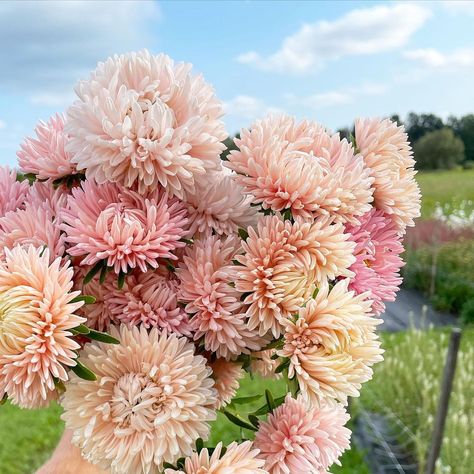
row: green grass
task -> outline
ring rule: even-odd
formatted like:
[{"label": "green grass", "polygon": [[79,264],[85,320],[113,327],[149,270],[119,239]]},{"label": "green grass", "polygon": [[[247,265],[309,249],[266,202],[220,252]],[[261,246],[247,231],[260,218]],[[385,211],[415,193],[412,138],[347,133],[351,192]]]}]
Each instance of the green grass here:
[{"label": "green grass", "polygon": [[[30,474],[36,469],[47,459],[54,448],[63,430],[63,423],[59,420],[60,408],[55,404],[49,408],[38,410],[22,410],[8,404],[0,407],[0,474]],[[268,381],[246,377],[243,381],[239,390],[237,396],[247,396],[264,393],[266,387],[271,390],[275,398],[286,393],[286,387],[283,381]],[[220,441],[227,444],[235,440],[239,440],[241,436],[240,428],[228,421],[220,412],[212,427],[212,435],[207,445],[212,447]],[[368,468],[364,462],[362,454],[354,448],[344,454],[341,460],[342,467],[336,466],[330,471],[335,474],[369,474]],[[251,404],[245,405],[249,412],[258,408],[264,403],[264,398]],[[244,432],[244,437],[250,437],[252,433]]]},{"label": "green grass", "polygon": [[30,474],[46,461],[58,441],[63,430],[63,423],[59,418],[61,410],[57,404],[53,404],[48,409],[28,410],[19,409],[7,403],[0,407],[0,473],[5,474]]},{"label": "green grass", "polygon": [[436,203],[445,204],[466,200],[470,200],[474,201],[474,170],[460,170],[430,171],[432,172],[425,171],[417,173],[417,180],[420,186],[422,194],[422,218],[429,218],[435,209]]},{"label": "green grass", "polygon": [[[432,435],[433,423],[437,408],[446,353],[449,341],[449,329],[433,329],[428,331],[412,330],[398,333],[384,334],[383,345],[386,350],[384,362],[376,366],[374,378],[363,389],[360,401],[366,409],[386,413],[389,409],[415,434],[410,448],[420,464],[420,472],[424,472],[423,465]],[[450,402],[440,459],[444,469],[438,471],[460,474],[471,474],[474,463],[474,453],[472,449],[474,438],[472,427],[474,420],[474,384],[474,328],[470,327],[464,330],[453,389]]]}]

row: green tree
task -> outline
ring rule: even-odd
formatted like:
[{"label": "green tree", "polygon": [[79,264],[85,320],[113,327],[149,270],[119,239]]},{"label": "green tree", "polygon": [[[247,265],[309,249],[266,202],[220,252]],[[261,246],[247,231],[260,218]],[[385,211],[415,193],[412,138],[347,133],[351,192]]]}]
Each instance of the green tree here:
[{"label": "green tree", "polygon": [[465,149],[465,159],[467,160],[474,161],[474,114],[469,114],[460,118],[452,117],[448,117],[448,125],[452,127],[455,134],[461,138],[464,143]]},{"label": "green tree", "polygon": [[464,143],[460,138],[456,137],[452,129],[447,128],[433,131],[427,133],[415,143],[414,150],[414,154],[418,169],[450,169],[463,162],[465,157],[464,150]]},{"label": "green tree", "polygon": [[235,138],[239,139],[240,137],[240,133],[237,133],[234,138],[230,136],[223,141],[223,142],[226,147],[226,149],[222,152],[220,156],[223,161],[227,160],[227,155],[233,150],[237,150],[238,148],[234,141]]},{"label": "green tree", "polygon": [[442,119],[433,114],[418,114],[411,112],[408,115],[406,123],[406,128],[409,139],[411,143],[414,143],[426,134],[433,131],[442,129],[444,126]]}]

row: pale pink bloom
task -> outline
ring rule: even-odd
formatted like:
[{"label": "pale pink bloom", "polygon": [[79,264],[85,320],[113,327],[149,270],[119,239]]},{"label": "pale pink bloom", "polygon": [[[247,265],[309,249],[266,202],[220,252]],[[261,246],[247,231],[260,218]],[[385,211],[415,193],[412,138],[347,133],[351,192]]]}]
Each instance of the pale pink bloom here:
[{"label": "pale pink bloom", "polygon": [[115,273],[108,273],[104,283],[100,283],[98,274],[91,281],[86,284],[82,283],[87,272],[85,267],[75,266],[75,288],[79,289],[81,293],[95,298],[95,302],[83,306],[80,310],[80,314],[87,319],[86,326],[99,331],[108,331],[111,325],[117,323],[114,320],[109,308],[105,303],[105,297],[109,288],[113,286],[117,287],[117,277]]},{"label": "pale pink bloom", "polygon": [[229,404],[234,397],[240,385],[239,380],[244,377],[244,373],[241,363],[232,362],[221,358],[218,358],[209,363],[212,370],[212,376],[215,381],[215,388],[217,392],[217,400],[216,409],[222,408]]},{"label": "pale pink bloom", "polygon": [[274,337],[278,338],[281,332],[281,321],[299,310],[315,290],[317,283],[340,276],[351,276],[348,267],[356,260],[353,256],[354,243],[348,241],[349,234],[345,234],[342,224],[331,224],[325,217],[311,223],[297,220],[293,223],[281,220],[280,216],[263,216],[258,220],[257,230],[249,228],[249,237],[242,244],[244,254],[234,257],[241,265],[236,265],[237,277],[235,286],[237,290],[247,295],[244,301],[248,305],[249,327],[253,329],[258,328],[261,335],[271,331]]},{"label": "pale pink bloom", "polygon": [[102,259],[117,273],[136,268],[143,272],[147,271],[147,266],[158,268],[158,258],[176,259],[174,251],[186,244],[180,240],[187,232],[184,205],[175,199],[169,199],[166,193],[157,189],[145,196],[112,183],[97,184],[92,181],[85,181],[80,188],[72,188],[72,196],[68,196],[68,205],[62,214],[63,221],[62,228],[67,234],[67,241],[70,245],[68,251],[71,256],[84,256],[80,265],[93,265]]},{"label": "pale pink bloom", "polygon": [[23,208],[29,188],[28,180],[21,182],[17,181],[17,174],[15,170],[11,170],[7,167],[0,167],[0,217],[3,217],[7,212],[15,210],[19,208]]},{"label": "pale pink bloom", "polygon": [[394,301],[402,279],[399,273],[401,268],[404,264],[400,255],[404,251],[397,227],[392,219],[384,214],[381,210],[373,209],[360,219],[361,224],[357,226],[347,225],[345,231],[351,234],[351,238],[356,244],[355,252],[356,261],[350,268],[354,275],[348,288],[359,294],[369,292],[369,299],[373,300],[372,310],[377,314],[381,314],[385,309],[384,301]]},{"label": "pale pink bloom", "polygon": [[276,349],[269,349],[267,350],[252,353],[252,358],[250,366],[250,369],[253,374],[256,374],[264,378],[274,379],[278,379],[282,378],[282,373],[275,373],[275,369],[279,366],[281,362],[277,359],[272,359],[272,356],[276,353]]},{"label": "pale pink bloom", "polygon": [[72,155],[64,150],[68,138],[64,131],[65,117],[60,114],[56,114],[46,123],[41,120],[35,128],[36,138],[30,137],[26,138],[17,154],[19,159],[19,165],[22,172],[35,174],[38,179],[56,179],[75,174],[75,167],[71,162]]},{"label": "pale pink bloom", "polygon": [[321,126],[314,122],[305,121],[298,123],[292,117],[284,116],[270,116],[253,124],[251,128],[242,130],[240,139],[235,140],[239,150],[232,151],[228,157],[228,166],[238,173],[237,180],[255,197],[255,201],[262,204],[263,208],[277,211],[290,210],[293,216],[300,216],[307,219],[328,215],[341,222],[357,222],[357,217],[369,211],[372,199],[371,178],[361,157],[354,154],[353,148],[345,139],[341,140],[338,134],[332,136]]},{"label": "pale pink bloom", "polygon": [[123,288],[118,289],[116,281],[109,281],[105,283],[104,302],[112,321],[130,326],[141,325],[148,329],[153,327],[180,335],[191,336],[191,327],[188,316],[182,307],[178,306],[178,290],[179,282],[175,279],[170,279],[157,272],[149,271],[145,273],[133,274],[126,277]]},{"label": "pale pink bloom", "polygon": [[188,195],[187,206],[189,218],[189,236],[206,237],[214,233],[221,235],[229,235],[237,232],[239,228],[245,228],[256,223],[257,217],[257,208],[250,205],[254,199],[245,193],[244,189],[236,182],[235,174],[228,171],[209,174],[209,180],[196,188],[196,194]]},{"label": "pale pink bloom", "polygon": [[60,212],[66,201],[66,195],[59,190],[54,190],[51,183],[43,183],[37,182],[30,187],[23,207],[7,213],[4,217],[0,217],[0,256],[4,255],[5,248],[11,249],[16,245],[26,246],[31,245],[40,248],[49,247],[51,263],[56,257],[63,257],[65,253],[65,236],[60,230]]},{"label": "pale pink bloom", "polygon": [[344,426],[349,421],[349,416],[340,404],[331,406],[323,402],[320,407],[309,408],[301,399],[294,399],[288,394],[284,404],[275,409],[273,413],[269,415],[268,420],[261,423],[254,442],[254,447],[260,450],[259,457],[265,460],[265,469],[271,474],[325,474],[330,466],[335,463],[339,464],[338,459],[341,455],[350,445],[350,430]]},{"label": "pale pink bloom", "polygon": [[218,443],[211,456],[208,449],[202,449],[200,453],[195,453],[190,457],[185,460],[184,470],[166,469],[164,474],[269,474],[263,467],[264,461],[258,458],[258,450],[253,449],[252,441],[246,441],[240,444],[233,442],[227,448],[224,454],[221,457],[222,447],[222,443]]},{"label": "pale pink bloom", "polygon": [[145,50],[140,52],[111,57],[97,67],[88,80],[79,82],[75,90],[79,98],[68,110],[68,119],[65,129],[71,138],[66,149],[74,154],[73,161],[79,170],[84,170],[88,179],[94,179],[100,183],[110,181],[122,183],[127,188],[136,184],[141,194],[154,189],[161,185],[171,194],[183,198],[189,192],[194,194],[196,182],[205,181],[207,172],[220,169],[220,153],[226,148],[221,142],[228,136],[219,118],[222,114],[222,104],[217,99],[211,86],[200,76],[191,75],[191,64],[175,63],[166,55],[153,56]]},{"label": "pale pink bloom", "polygon": [[382,210],[393,218],[398,228],[400,233],[404,233],[407,226],[413,226],[415,218],[420,215],[421,199],[420,191],[415,179],[416,170],[414,171],[415,162],[412,155],[412,150],[403,126],[400,126],[388,119],[376,119],[358,119],[355,123],[355,134],[357,146],[374,180],[374,203],[376,207]]},{"label": "pale pink bloom", "polygon": [[302,396],[316,406],[323,399],[334,399],[346,404],[348,396],[358,397],[361,384],[369,380],[372,375],[371,365],[382,360],[380,342],[375,332],[376,326],[382,322],[371,314],[371,301],[367,299],[367,294],[357,295],[348,289],[348,279],[337,282],[330,291],[327,283],[322,285],[314,298],[307,302],[306,306],[301,308],[296,319],[285,320],[284,346],[279,355],[290,358],[289,377],[297,376]]},{"label": "pale pink bloom", "polygon": [[210,369],[206,364],[206,358],[194,354],[194,346],[186,339],[160,332],[155,328],[149,332],[143,327],[128,328],[123,325],[118,329],[112,327],[110,333],[121,341],[117,346],[94,342],[86,345],[81,354],[81,361],[97,375],[97,381],[86,381],[74,375],[67,384],[62,403],[64,410],[63,417],[67,428],[73,430],[73,443],[80,447],[84,458],[104,469],[110,469],[113,474],[162,472],[164,462],[174,463],[179,457],[191,455],[193,446],[198,437],[207,439],[210,429],[208,423],[216,418],[215,410],[216,395]]},{"label": "pale pink bloom", "polygon": [[234,235],[221,240],[216,236],[211,236],[203,240],[196,240],[192,246],[187,247],[185,255],[177,270],[177,274],[181,282],[180,287],[179,299],[186,303],[186,311],[194,316],[190,320],[192,328],[195,332],[195,341],[203,337],[205,349],[215,353],[217,357],[228,359],[234,359],[240,354],[261,349],[268,341],[261,337],[254,331],[248,328],[245,313],[245,309],[241,300],[241,293],[235,289],[234,284],[237,273],[236,267],[232,262],[240,248],[240,240]]},{"label": "pale pink bloom", "polygon": [[64,381],[68,380],[67,366],[76,366],[77,350],[81,346],[72,339],[71,329],[86,321],[76,314],[83,302],[71,302],[80,293],[72,291],[72,284],[73,271],[68,264],[62,265],[59,257],[51,263],[49,250],[17,246],[13,250],[5,249],[5,259],[0,261],[0,397],[6,394],[13,403],[25,408],[33,408],[45,406],[56,397],[55,380]]}]

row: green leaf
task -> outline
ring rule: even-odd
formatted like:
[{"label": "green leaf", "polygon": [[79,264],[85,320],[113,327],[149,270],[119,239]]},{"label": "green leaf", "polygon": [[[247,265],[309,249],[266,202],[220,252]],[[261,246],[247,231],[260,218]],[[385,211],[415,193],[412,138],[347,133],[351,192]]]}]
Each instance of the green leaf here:
[{"label": "green leaf", "polygon": [[247,231],[245,229],[241,228],[238,229],[238,234],[242,240],[246,241],[249,235]]},{"label": "green leaf", "polygon": [[297,379],[296,376],[291,379],[288,379],[288,387],[293,397],[296,397],[300,390],[299,384]]},{"label": "green leaf", "polygon": [[181,241],[189,245],[192,245],[193,244],[193,240],[191,239],[182,238]]},{"label": "green leaf", "polygon": [[7,392],[6,394],[5,392],[1,400],[0,401],[0,406],[5,404],[7,402],[8,398]]},{"label": "green leaf", "polygon": [[178,470],[178,467],[173,465],[172,464],[167,462],[163,462],[163,469],[167,469]]},{"label": "green leaf", "polygon": [[120,344],[120,341],[117,339],[104,332],[100,332],[95,330],[90,329],[89,333],[85,336],[91,339],[110,344]]},{"label": "green leaf", "polygon": [[262,351],[263,351],[275,348],[279,348],[283,347],[283,339],[277,339],[272,341],[263,348]]},{"label": "green leaf", "polygon": [[290,359],[286,358],[275,370],[276,375],[277,374],[282,372],[289,367],[290,363]]},{"label": "green leaf", "polygon": [[88,327],[83,324],[82,324],[70,330],[73,332],[77,334],[85,335],[89,334],[90,330]]},{"label": "green leaf", "polygon": [[85,276],[83,282],[85,284],[89,283],[94,277],[102,268],[102,267],[105,263],[104,259],[97,262]]},{"label": "green leaf", "polygon": [[260,399],[261,399],[262,395],[260,394],[261,395],[256,395],[243,397],[239,397],[232,399],[232,403],[235,404],[240,405],[254,402]]},{"label": "green leaf", "polygon": [[196,450],[199,454],[204,447],[204,443],[202,438],[198,438],[196,441]]},{"label": "green leaf", "polygon": [[232,262],[234,265],[242,266],[242,263],[237,260],[238,259],[233,259]]},{"label": "green leaf", "polygon": [[80,295],[69,301],[72,303],[81,302],[79,301],[84,301],[85,304],[92,304],[96,302],[96,298],[94,296],[90,295]]},{"label": "green leaf", "polygon": [[312,295],[312,298],[315,299],[319,291],[319,288],[315,288],[315,289]]},{"label": "green leaf", "polygon": [[226,410],[222,410],[223,414],[233,423],[243,428],[253,431],[257,431],[257,429],[251,423],[246,421],[244,418],[237,414],[233,414]]},{"label": "green leaf", "polygon": [[258,429],[259,427],[260,421],[257,416],[250,414],[248,417],[251,423]]},{"label": "green leaf", "polygon": [[273,396],[270,390],[266,389],[265,392],[265,397],[270,411],[273,411],[276,407],[275,401]]},{"label": "green leaf", "polygon": [[105,282],[107,274],[111,268],[106,265],[103,265],[103,266],[100,273],[99,279],[99,283],[102,284]]},{"label": "green leaf", "polygon": [[117,283],[118,289],[122,289],[125,283],[126,273],[122,271],[119,272]]},{"label": "green leaf", "polygon": [[[252,413],[251,414],[255,416],[260,416],[265,415],[269,412],[269,408],[267,403],[264,404],[266,405],[264,405]],[[275,399],[274,402],[276,406],[277,407],[281,405],[284,402],[286,395],[285,395]]]},{"label": "green leaf", "polygon": [[85,380],[92,381],[98,380],[95,374],[89,369],[82,364],[79,360],[76,360],[76,365],[71,367],[71,370],[79,377]]}]

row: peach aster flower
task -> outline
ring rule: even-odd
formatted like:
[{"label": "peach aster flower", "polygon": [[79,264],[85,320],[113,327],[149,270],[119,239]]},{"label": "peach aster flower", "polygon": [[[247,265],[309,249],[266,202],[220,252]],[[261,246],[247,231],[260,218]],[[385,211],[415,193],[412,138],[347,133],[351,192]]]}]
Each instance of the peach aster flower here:
[{"label": "peach aster flower", "polygon": [[14,211],[19,208],[22,208],[27,196],[29,188],[28,182],[26,181],[21,182],[17,181],[17,174],[15,170],[11,170],[7,167],[0,167],[0,217],[3,217],[8,211]]},{"label": "peach aster flower", "polygon": [[72,155],[64,150],[68,138],[64,131],[65,117],[60,114],[55,114],[47,123],[40,121],[35,130],[36,134],[36,138],[28,137],[21,146],[21,150],[17,154],[19,158],[19,165],[22,172],[35,174],[38,179],[57,179],[76,173],[75,167],[71,162]]},{"label": "peach aster flower", "polygon": [[221,142],[228,136],[219,118],[222,114],[222,105],[215,96],[212,87],[199,76],[191,75],[191,64],[175,63],[165,54],[154,56],[145,50],[109,58],[105,63],[100,63],[88,80],[79,82],[75,90],[79,98],[70,108],[65,129],[71,138],[66,149],[75,155],[72,160],[79,170],[85,170],[87,179],[93,179],[102,184],[108,181],[119,182],[127,188],[137,184],[140,194],[154,190],[160,185],[173,195],[183,199],[188,192],[195,193],[195,183],[206,179],[206,172],[220,169],[220,153],[226,148]]},{"label": "peach aster flower", "polygon": [[242,244],[244,254],[234,256],[241,265],[236,265],[237,277],[235,289],[247,295],[244,302],[249,305],[247,311],[250,329],[259,328],[260,336],[270,331],[276,339],[281,333],[281,321],[298,310],[310,297],[319,282],[339,276],[352,276],[348,268],[355,260],[352,254],[355,245],[347,240],[349,235],[344,233],[342,224],[332,224],[326,219],[320,219],[311,223],[298,220],[293,223],[281,220],[280,216],[264,216],[259,219],[257,229],[248,228],[249,236]]},{"label": "peach aster flower", "polygon": [[263,467],[264,461],[258,458],[258,450],[253,449],[251,441],[247,441],[240,444],[234,442],[229,445],[222,457],[222,443],[218,443],[211,456],[208,449],[202,449],[200,453],[195,453],[190,457],[185,460],[184,470],[165,469],[165,474],[269,474]]},{"label": "peach aster flower", "polygon": [[261,451],[258,457],[265,460],[265,468],[269,474],[325,474],[330,466],[335,463],[339,464],[338,459],[341,455],[350,445],[350,430],[343,425],[349,420],[349,416],[341,405],[330,406],[324,403],[318,408],[310,408],[300,399],[293,399],[289,393],[283,405],[276,408],[273,413],[269,415],[268,420],[261,423],[255,439],[254,446]]},{"label": "peach aster flower", "polygon": [[83,303],[71,301],[80,293],[71,291],[73,271],[68,264],[63,265],[58,257],[51,264],[49,250],[17,246],[13,250],[5,249],[5,259],[0,261],[0,397],[6,394],[13,403],[25,408],[33,408],[45,406],[56,397],[55,380],[68,381],[67,367],[76,365],[78,343],[73,340],[71,329],[83,323],[85,319],[78,316],[77,311]]},{"label": "peach aster flower", "polygon": [[222,357],[226,359],[235,359],[239,354],[260,349],[268,342],[246,326],[247,321],[241,295],[233,286],[236,276],[236,268],[232,262],[240,248],[240,240],[234,236],[230,236],[221,241],[217,236],[211,236],[201,241],[197,239],[192,246],[186,248],[186,252],[182,262],[177,270],[177,274],[181,282],[180,286],[179,299],[186,303],[185,311],[193,315],[190,321],[191,326],[195,333],[195,341],[203,337],[205,349],[215,353],[217,357]]},{"label": "peach aster flower", "polygon": [[385,309],[384,301],[395,301],[396,294],[402,281],[399,272],[404,263],[400,255],[404,250],[400,240],[397,227],[392,219],[384,214],[381,210],[373,209],[360,219],[361,224],[357,226],[346,225],[346,232],[351,233],[351,238],[356,244],[355,252],[356,261],[349,269],[355,273],[348,288],[359,294],[369,292],[369,298],[373,301],[372,310],[377,314],[381,314]]},{"label": "peach aster flower", "polygon": [[208,181],[197,187],[196,193],[188,196],[187,201],[187,206],[189,218],[189,236],[205,237],[210,236],[213,232],[219,235],[229,235],[237,232],[239,228],[246,228],[250,225],[254,225],[257,217],[257,209],[251,205],[253,198],[245,193],[244,189],[236,182],[234,173],[222,171],[223,172],[210,174]]},{"label": "peach aster flower", "polygon": [[222,408],[229,404],[239,388],[239,381],[244,375],[241,363],[232,362],[221,358],[218,358],[209,363],[212,370],[212,376],[215,381],[215,388],[217,392],[217,402],[216,409]]},{"label": "peach aster flower", "polygon": [[80,357],[97,376],[97,381],[85,381],[73,375],[62,400],[64,411],[62,416],[68,429],[74,430],[73,443],[80,447],[84,458],[104,469],[111,469],[112,474],[161,472],[164,462],[174,463],[179,457],[191,455],[193,446],[198,437],[207,439],[210,429],[208,423],[216,418],[213,408],[216,402],[216,395],[211,377],[211,370],[206,364],[205,358],[194,353],[194,347],[187,339],[164,333],[160,335],[156,327],[149,332],[143,327],[129,329],[123,325],[119,329],[111,328],[111,335],[119,339],[121,344],[112,346],[101,343],[87,343]]},{"label": "peach aster flower", "polygon": [[348,396],[358,396],[361,385],[372,377],[371,365],[382,360],[380,342],[375,332],[376,326],[382,322],[371,314],[371,303],[366,294],[358,295],[348,289],[349,280],[339,281],[330,291],[327,283],[322,285],[314,299],[309,300],[305,307],[301,308],[295,320],[285,320],[284,346],[278,355],[290,358],[289,377],[297,377],[303,397],[316,406],[323,399],[334,399],[346,404]]},{"label": "peach aster flower", "polygon": [[242,130],[240,139],[235,140],[239,150],[232,151],[228,157],[228,166],[238,173],[237,180],[255,197],[255,201],[262,204],[263,208],[278,211],[290,210],[292,215],[310,219],[320,216],[331,216],[341,222],[357,222],[357,217],[369,211],[372,198],[371,184],[373,179],[369,175],[369,171],[365,169],[362,157],[355,155],[352,146],[345,140],[341,140],[337,134],[332,136],[322,127],[316,123],[305,121],[298,123],[290,116],[270,116],[253,124],[251,128]]},{"label": "peach aster flower", "polygon": [[91,181],[85,181],[80,188],[72,188],[72,196],[68,196],[68,207],[62,212],[63,223],[61,227],[67,234],[66,240],[71,245],[67,252],[73,256],[82,256],[81,265],[93,265],[102,259],[117,273],[136,268],[145,273],[148,267],[157,268],[159,258],[177,259],[173,252],[180,247],[184,247],[186,243],[179,241],[187,232],[184,205],[175,199],[169,199],[167,195],[158,189],[146,196],[142,196],[133,191],[112,183],[99,185]]},{"label": "peach aster flower", "polygon": [[282,378],[282,373],[276,374],[275,369],[279,366],[281,362],[277,359],[272,359],[272,356],[276,353],[276,349],[269,349],[267,350],[252,353],[252,358],[250,366],[250,369],[253,374],[256,374],[264,378],[274,379],[278,379]]},{"label": "peach aster flower", "polygon": [[415,179],[415,162],[412,155],[412,150],[403,126],[400,126],[388,119],[382,120],[376,119],[358,119],[355,123],[355,133],[357,146],[374,180],[374,205],[393,218],[400,232],[404,233],[407,226],[413,226],[415,218],[420,215],[421,199],[420,191]]}]

